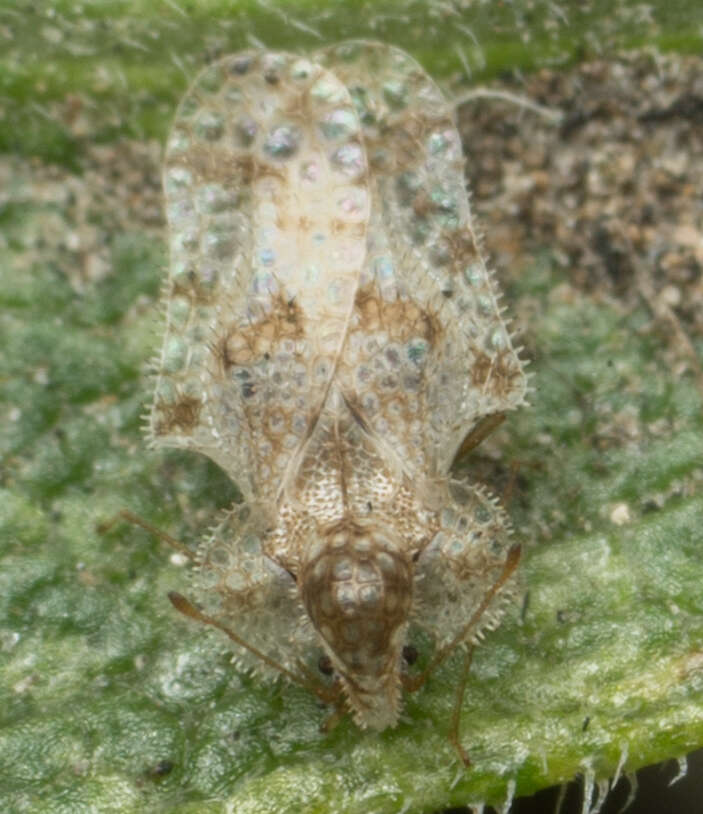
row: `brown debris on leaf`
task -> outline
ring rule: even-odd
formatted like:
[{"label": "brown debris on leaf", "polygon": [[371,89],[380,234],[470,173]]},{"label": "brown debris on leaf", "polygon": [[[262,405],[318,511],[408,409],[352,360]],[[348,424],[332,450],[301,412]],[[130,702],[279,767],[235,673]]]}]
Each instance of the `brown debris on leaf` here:
[{"label": "brown debris on leaf", "polygon": [[601,60],[581,64],[570,71],[543,69],[511,89],[529,99],[564,113],[561,126],[509,104],[486,99],[463,106],[459,112],[460,130],[468,154],[467,173],[474,190],[474,204],[484,224],[487,251],[494,257],[502,279],[518,273],[524,257],[548,247],[567,273],[572,287],[634,304],[642,294],[642,273],[646,274],[651,288],[650,307],[663,306],[675,316],[690,336],[703,333],[703,215],[699,203],[703,183],[703,62],[700,58],[634,52],[609,61]]}]

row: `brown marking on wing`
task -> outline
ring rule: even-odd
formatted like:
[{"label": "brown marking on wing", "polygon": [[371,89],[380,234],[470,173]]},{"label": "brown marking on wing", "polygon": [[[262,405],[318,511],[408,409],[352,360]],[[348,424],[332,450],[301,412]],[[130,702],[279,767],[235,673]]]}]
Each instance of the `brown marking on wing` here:
[{"label": "brown marking on wing", "polygon": [[[425,142],[428,135],[433,132],[455,127],[451,117],[435,117],[420,115],[415,110],[412,115],[400,115],[391,111],[382,116],[382,124],[375,133],[371,128],[364,132],[372,165],[383,172],[396,172],[408,169],[417,169],[427,152]],[[379,146],[380,150],[372,149]]]},{"label": "brown marking on wing", "polygon": [[207,182],[220,183],[226,188],[238,188],[248,187],[254,182],[264,177],[275,177],[282,181],[286,178],[285,170],[271,163],[262,161],[251,153],[235,152],[210,145],[200,145],[196,143],[189,150],[186,158],[170,161],[168,167],[182,166],[193,172],[198,183]]},{"label": "brown marking on wing", "polygon": [[179,401],[172,403],[160,401],[156,403],[154,409],[160,414],[160,418],[155,427],[155,435],[170,435],[176,428],[183,434],[187,434],[198,424],[202,405],[199,399],[189,396],[182,396]]},{"label": "brown marking on wing", "polygon": [[444,232],[440,235],[439,240],[446,248],[448,257],[451,258],[450,266],[450,270],[455,273],[462,273],[470,265],[480,259],[480,254],[474,238],[471,232],[464,228]]},{"label": "brown marking on wing", "polygon": [[337,235],[343,233],[349,229],[350,224],[344,222],[339,219],[333,219],[330,223],[330,230],[333,235]]},{"label": "brown marking on wing", "polygon": [[416,218],[425,219],[439,210],[439,204],[432,200],[425,189],[420,189],[412,200],[411,205]]},{"label": "brown marking on wing", "polygon": [[282,291],[274,297],[272,309],[263,318],[248,325],[234,324],[214,343],[213,352],[219,363],[221,372],[226,373],[233,366],[247,365],[274,352],[283,340],[288,339],[299,340],[305,335],[303,311],[294,299],[287,299]]},{"label": "brown marking on wing", "polygon": [[213,286],[206,284],[201,275],[194,268],[190,268],[183,273],[178,275],[178,279],[171,279],[170,283],[169,298],[183,297],[189,300],[192,305],[207,305],[213,302],[216,292]]},{"label": "brown marking on wing", "polygon": [[522,376],[521,366],[516,363],[514,354],[509,350],[502,350],[491,356],[477,349],[474,352],[474,360],[471,366],[471,381],[475,387],[500,398],[511,392],[514,387],[514,380]]},{"label": "brown marking on wing", "polygon": [[311,230],[313,226],[312,220],[307,216],[300,216],[298,219],[298,230],[301,232],[307,232]]},{"label": "brown marking on wing", "polygon": [[330,230],[333,235],[343,234],[344,233],[351,237],[356,238],[364,236],[366,227],[364,223],[358,223],[347,221],[340,219],[333,219],[330,224]]},{"label": "brown marking on wing", "polygon": [[359,321],[359,327],[370,334],[381,330],[388,331],[390,338],[397,342],[403,342],[415,337],[422,337],[433,347],[443,332],[441,322],[436,314],[430,310],[422,308],[411,300],[398,299],[392,302],[388,302],[379,297],[375,289],[368,285],[358,289],[355,301],[355,311]]}]

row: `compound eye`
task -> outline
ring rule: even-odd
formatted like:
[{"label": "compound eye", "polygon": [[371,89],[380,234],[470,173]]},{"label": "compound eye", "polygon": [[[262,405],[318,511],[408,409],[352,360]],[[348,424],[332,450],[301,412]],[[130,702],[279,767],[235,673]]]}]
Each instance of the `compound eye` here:
[{"label": "compound eye", "polygon": [[318,661],[318,669],[322,674],[327,676],[331,676],[334,672],[332,663],[330,658],[325,655],[321,655]]},{"label": "compound eye", "polygon": [[410,645],[403,646],[402,656],[407,665],[410,666],[414,664],[417,660],[419,655],[417,650],[414,646]]}]

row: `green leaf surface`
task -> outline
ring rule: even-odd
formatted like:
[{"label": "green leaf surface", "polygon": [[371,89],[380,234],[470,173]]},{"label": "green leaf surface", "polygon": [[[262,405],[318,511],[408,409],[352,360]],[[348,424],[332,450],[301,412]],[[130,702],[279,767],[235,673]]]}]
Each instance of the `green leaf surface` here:
[{"label": "green leaf surface", "polygon": [[[452,19],[432,4],[274,4],[114,2],[52,5],[52,16],[40,4],[0,6],[0,21],[15,37],[0,59],[2,106],[14,122],[1,125],[0,354],[0,810],[10,812],[375,812],[430,812],[449,805],[497,803],[582,774],[602,778],[685,753],[703,744],[703,495],[703,429],[700,383],[690,371],[672,365],[671,343],[646,306],[575,289],[563,297],[565,275],[548,258],[528,261],[505,290],[508,311],[522,315],[533,385],[530,407],[519,412],[462,466],[499,492],[508,482],[510,463],[521,462],[509,509],[524,549],[523,602],[476,652],[462,713],[462,738],[474,765],[462,768],[446,738],[462,661],[452,658],[407,704],[399,727],[379,734],[362,732],[346,719],[327,736],[318,730],[328,713],[304,690],[235,673],[221,641],[178,619],[166,599],[167,590],[187,588],[184,568],[173,552],[144,530],[119,524],[101,535],[96,527],[125,507],[191,545],[238,492],[214,465],[193,454],[149,452],[139,428],[150,391],[144,366],[156,347],[160,321],[156,301],[166,264],[158,185],[158,144],[185,81],[209,55],[241,48],[246,33],[267,43],[299,50],[350,36],[373,35],[406,46],[434,72],[446,76],[462,63],[452,43],[461,42],[478,75],[551,58],[569,62],[600,19],[597,3],[586,12],[565,4],[571,27],[550,25],[549,4],[537,4],[530,20],[519,11],[479,9]],[[652,41],[690,47],[683,36],[693,5],[667,3],[656,30],[627,18],[611,41],[616,44]],[[459,22],[481,42],[479,55]],[[692,338],[700,360],[702,338]]]}]

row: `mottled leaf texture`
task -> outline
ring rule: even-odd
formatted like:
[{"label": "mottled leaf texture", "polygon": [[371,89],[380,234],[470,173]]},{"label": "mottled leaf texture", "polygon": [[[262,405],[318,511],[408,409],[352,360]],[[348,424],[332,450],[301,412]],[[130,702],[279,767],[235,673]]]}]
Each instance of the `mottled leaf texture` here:
[{"label": "mottled leaf texture", "polygon": [[[405,668],[402,653],[414,622],[424,627],[441,647],[459,636],[503,571],[510,544],[506,515],[479,486],[451,481],[448,469],[464,437],[483,419],[521,405],[526,379],[497,304],[497,293],[482,257],[464,186],[461,146],[449,105],[419,64],[399,49],[373,42],[347,42],[307,58],[282,53],[248,52],[220,60],[199,75],[180,105],[166,151],[164,173],[170,233],[170,272],[166,292],[167,324],[150,423],[153,444],[197,450],[216,461],[240,487],[246,503],[235,507],[204,541],[197,555],[193,593],[204,614],[326,697],[343,696],[358,725],[382,729],[397,723]],[[509,582],[463,639],[474,640],[482,628],[496,624],[512,586]],[[236,648],[240,663],[272,673],[272,665],[245,648]]]}]

